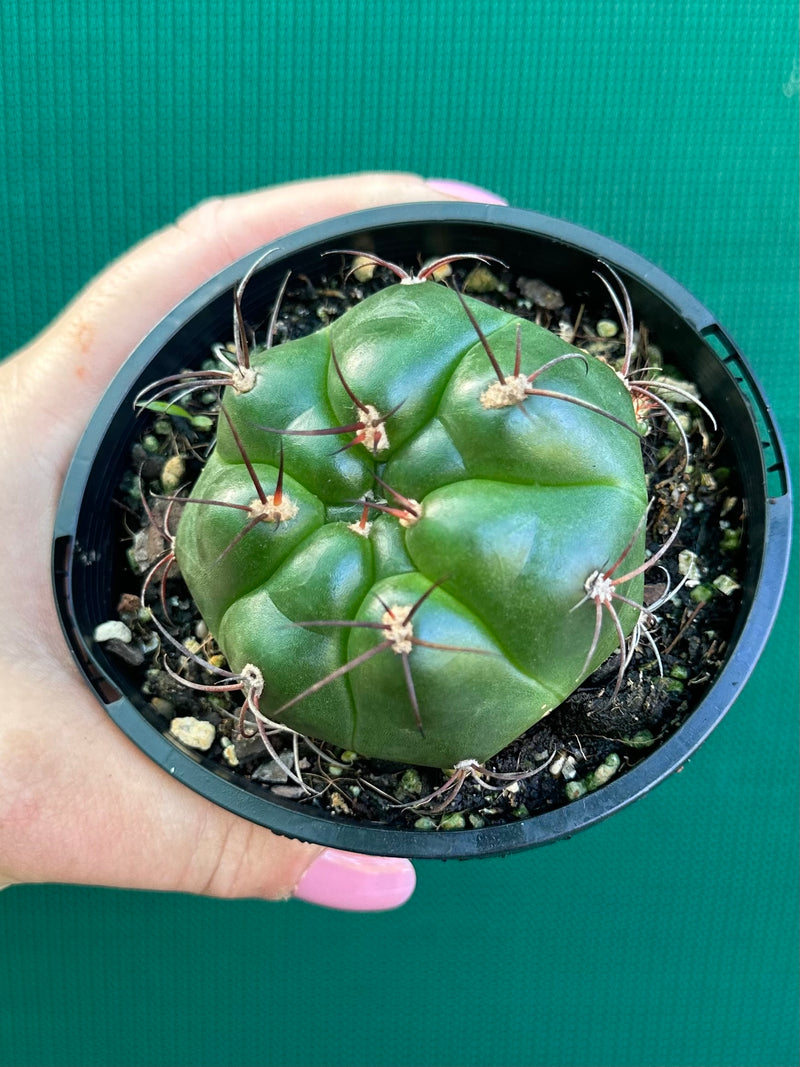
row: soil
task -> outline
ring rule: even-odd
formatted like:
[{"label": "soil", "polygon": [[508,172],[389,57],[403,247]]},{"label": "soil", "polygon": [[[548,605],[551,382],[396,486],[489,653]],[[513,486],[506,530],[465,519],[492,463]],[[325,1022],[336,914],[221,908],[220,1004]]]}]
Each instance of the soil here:
[{"label": "soil", "polygon": [[[615,697],[620,655],[616,653],[567,700],[481,768],[441,771],[368,759],[308,740],[293,743],[272,734],[272,755],[253,726],[241,722],[241,692],[204,692],[181,683],[175,674],[199,685],[219,681],[198,666],[198,657],[224,668],[224,663],[176,570],[161,568],[141,602],[142,578],[169,550],[163,529],[176,526],[179,508],[159,498],[193,483],[213,442],[219,399],[217,387],[169,397],[180,407],[162,411],[151,403],[117,498],[130,569],[117,612],[133,639],[109,638],[107,648],[125,661],[146,698],[163,718],[165,731],[184,716],[205,724],[212,741],[205,757],[276,795],[353,819],[436,831],[497,825],[564,805],[634,766],[681,725],[712,683],[724,660],[738,609],[743,522],[741,493],[723,440],[700,407],[671,392],[661,393],[684,427],[692,448],[688,465],[673,420],[659,407],[648,412],[643,449],[652,504],[648,514],[648,549],[656,552],[681,516],[681,532],[668,554],[647,572],[644,604],[657,606],[647,628],[658,655],[648,639],[642,639]],[[466,265],[449,280],[486,300],[575,338],[573,342],[614,364],[622,358],[622,338],[612,306],[594,309],[565,306],[559,293],[538,279],[512,278],[500,270]],[[274,327],[274,344],[305,334],[341,315],[348,307],[394,279],[381,267],[371,279],[358,281],[333,272],[316,286],[304,277],[291,280]],[[638,360],[646,348],[647,379],[670,374],[671,367],[662,366],[657,337],[647,338],[643,328],[638,331]],[[185,652],[181,654],[150,619],[153,612]],[[263,344],[268,322],[246,325],[254,338]],[[684,584],[687,549],[695,554],[694,569]],[[213,358],[202,363],[206,369],[220,367]]]}]

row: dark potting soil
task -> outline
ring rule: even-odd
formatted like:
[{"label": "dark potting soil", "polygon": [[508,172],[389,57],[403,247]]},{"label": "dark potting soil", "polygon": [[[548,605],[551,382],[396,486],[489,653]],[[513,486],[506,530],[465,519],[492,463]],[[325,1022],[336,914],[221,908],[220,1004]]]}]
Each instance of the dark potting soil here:
[{"label": "dark potting soil", "polygon": [[[619,653],[615,654],[558,707],[485,765],[443,770],[386,763],[317,742],[270,732],[270,753],[251,719],[242,721],[242,692],[204,691],[190,685],[211,686],[225,679],[200,667],[201,659],[222,670],[226,666],[175,567],[160,566],[141,601],[144,578],[169,550],[167,531],[175,531],[181,504],[165,499],[192,486],[213,443],[220,396],[218,388],[180,390],[148,405],[117,500],[128,565],[116,621],[127,625],[131,639],[105,635],[108,649],[125,661],[142,693],[180,742],[192,746],[211,740],[205,757],[273,794],[347,818],[435,831],[496,825],[564,805],[634,766],[680,726],[713,682],[724,660],[740,602],[738,581],[742,556],[743,506],[726,443],[701,408],[676,392],[655,386],[688,436],[691,451],[688,463],[674,419],[658,406],[647,411],[643,451],[651,500],[647,531],[648,550],[656,552],[681,518],[680,532],[668,553],[646,572],[644,605],[653,609],[618,692]],[[514,278],[497,266],[456,266],[449,282],[496,305],[535,320],[619,368],[624,337],[611,304],[596,309],[565,305],[562,295],[539,279]],[[340,269],[314,284],[303,276],[291,279],[274,326],[273,344],[311,333],[395,278],[382,267],[357,281],[343,258]],[[637,379],[671,381],[689,392],[693,387],[662,361],[657,337],[647,338],[646,324],[637,324]],[[252,339],[263,344],[269,327],[268,311],[263,322],[246,324]],[[219,360],[202,351],[193,370],[219,368]]]}]

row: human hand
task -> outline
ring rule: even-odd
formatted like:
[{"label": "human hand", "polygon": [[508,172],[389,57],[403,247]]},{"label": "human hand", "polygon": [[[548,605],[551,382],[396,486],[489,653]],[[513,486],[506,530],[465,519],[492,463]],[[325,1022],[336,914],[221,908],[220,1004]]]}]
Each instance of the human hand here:
[{"label": "human hand", "polygon": [[46,330],[0,366],[0,484],[2,547],[0,558],[0,655],[4,692],[0,714],[0,882],[63,882],[194,893],[220,897],[298,898],[345,910],[381,910],[403,904],[414,890],[415,871],[408,860],[362,856],[281,838],[215,806],[172,779],[141,753],[102,711],[75,667],[59,627],[50,585],[51,537],[60,489],[70,458],[105,386],[135,345],[172,307],[212,275],[254,249],[304,225],[355,210],[388,203],[457,199],[502,201],[460,183],[426,182],[412,174],[359,174],[283,185],[239,196],[208,200],[132,249],[91,282]]}]

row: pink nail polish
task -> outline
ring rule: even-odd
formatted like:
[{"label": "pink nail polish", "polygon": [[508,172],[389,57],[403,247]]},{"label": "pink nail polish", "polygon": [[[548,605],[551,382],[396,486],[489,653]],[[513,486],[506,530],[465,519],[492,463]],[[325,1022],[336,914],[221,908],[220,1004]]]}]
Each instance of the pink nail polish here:
[{"label": "pink nail polish", "polygon": [[492,192],[472,184],[452,179],[436,178],[428,178],[425,183],[438,191],[470,201],[491,204],[508,205],[507,200]]},{"label": "pink nail polish", "polygon": [[320,906],[349,911],[380,911],[398,907],[406,902],[414,891],[416,876],[412,864],[406,858],[374,857],[326,848],[313,862],[303,875],[294,891],[294,898]]}]

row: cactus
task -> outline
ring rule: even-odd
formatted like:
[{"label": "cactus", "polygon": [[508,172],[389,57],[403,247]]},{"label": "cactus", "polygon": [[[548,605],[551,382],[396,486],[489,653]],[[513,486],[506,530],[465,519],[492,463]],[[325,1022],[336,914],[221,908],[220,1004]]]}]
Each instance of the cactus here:
[{"label": "cactus", "polygon": [[[536,324],[437,283],[429,269],[376,292],[315,333],[271,347],[247,349],[246,372],[226,376],[215,447],[181,511],[173,552],[189,590],[234,673],[258,679],[262,715],[299,733],[371,757],[442,768],[470,760],[481,765],[559,704],[632,633],[640,618],[647,492],[631,392],[611,367]],[[236,345],[247,347],[240,316]]]}]

